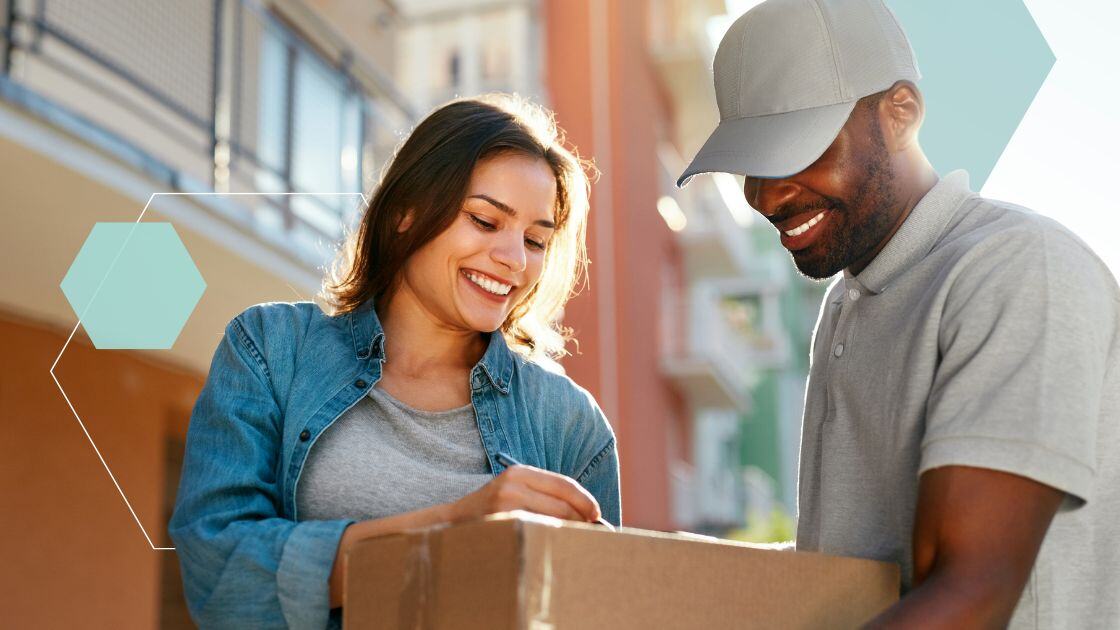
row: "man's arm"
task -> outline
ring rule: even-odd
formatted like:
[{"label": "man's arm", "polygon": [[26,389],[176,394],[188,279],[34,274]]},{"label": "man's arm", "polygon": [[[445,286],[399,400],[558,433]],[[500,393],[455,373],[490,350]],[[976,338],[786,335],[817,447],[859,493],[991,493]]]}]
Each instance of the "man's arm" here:
[{"label": "man's arm", "polygon": [[947,466],[926,471],[921,477],[913,538],[914,588],[907,596],[870,623],[871,628],[913,627],[932,628],[1001,628],[1007,625],[1028,579],[1043,538],[1064,497],[1061,491],[1021,476],[988,469],[959,466]]}]

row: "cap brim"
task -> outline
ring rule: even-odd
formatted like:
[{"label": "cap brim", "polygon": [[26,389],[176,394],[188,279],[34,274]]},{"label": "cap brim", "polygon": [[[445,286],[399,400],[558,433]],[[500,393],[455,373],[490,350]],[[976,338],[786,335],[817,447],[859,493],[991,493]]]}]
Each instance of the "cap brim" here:
[{"label": "cap brim", "polygon": [[853,110],[857,101],[783,113],[726,120],[720,123],[677,181],[677,187],[683,187],[693,175],[712,172],[724,172],[766,178],[779,178],[791,176],[805,169],[818,159],[833,142]]}]

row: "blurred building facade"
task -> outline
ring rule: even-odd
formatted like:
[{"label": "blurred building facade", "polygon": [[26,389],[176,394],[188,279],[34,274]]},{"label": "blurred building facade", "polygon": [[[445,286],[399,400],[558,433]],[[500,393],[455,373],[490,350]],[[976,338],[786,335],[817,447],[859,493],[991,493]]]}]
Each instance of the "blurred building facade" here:
[{"label": "blurred building facade", "polygon": [[619,433],[626,522],[655,529],[696,529],[716,533],[743,528],[750,514],[794,513],[797,451],[809,339],[821,288],[798,277],[767,224],[755,220],[741,193],[742,183],[727,175],[697,177],[685,190],[676,190],[674,180],[718,120],[709,71],[718,35],[745,3],[719,0],[398,0],[403,25],[397,51],[397,80],[425,111],[450,98],[492,91],[518,92],[550,106],[582,155],[593,158],[602,176],[593,188],[589,249],[592,261],[588,285],[566,310],[565,324],[576,329],[580,349],[563,362],[570,376],[593,392]]},{"label": "blurred building facade", "polygon": [[[426,110],[448,99],[491,91],[519,92],[550,106],[582,155],[593,158],[602,175],[593,188],[589,248],[592,260],[588,286],[566,309],[565,324],[576,330],[579,350],[562,362],[570,375],[595,395],[618,432],[626,522],[639,527],[720,532],[744,526],[749,503],[765,505],[786,497],[797,452],[774,455],[774,449],[790,449],[789,431],[777,425],[799,421],[799,407],[770,405],[771,373],[798,372],[782,299],[792,285],[767,279],[773,267],[755,254],[750,214],[734,177],[697,177],[686,190],[677,190],[673,181],[718,119],[709,75],[714,46],[710,26],[728,11],[723,0],[400,0],[397,4],[403,23],[397,49],[397,82]],[[758,388],[766,404],[756,411],[751,395]],[[757,447],[746,446],[748,432],[759,437]]]},{"label": "blurred building facade", "polygon": [[[197,0],[171,3],[76,0],[5,0],[0,3],[0,190],[4,224],[0,236],[5,289],[0,295],[0,330],[6,346],[0,369],[0,413],[7,433],[0,443],[0,492],[5,502],[0,587],[7,594],[4,627],[188,627],[175,553],[151,549],[170,545],[165,529],[175,495],[187,422],[221,332],[234,315],[256,302],[312,298],[318,289],[322,267],[399,138],[415,121],[414,107],[391,80],[399,15],[393,3],[384,1]],[[95,351],[81,329],[69,340],[77,319],[58,286],[96,221],[135,222],[146,206],[143,221],[171,221],[208,285],[174,346],[169,351]],[[73,412],[49,372],[57,356],[55,373],[73,407]],[[159,195],[151,193],[216,193],[237,195]]]},{"label": "blurred building facade", "polygon": [[[619,435],[625,522],[636,527],[722,532],[747,525],[747,514],[778,503],[792,509],[800,403],[816,289],[799,282],[766,225],[754,224],[734,177],[699,177],[681,191],[672,182],[717,120],[710,78],[710,20],[727,10],[722,0],[203,0],[157,4],[131,0],[0,0],[4,35],[0,70],[0,180],[4,224],[0,244],[6,276],[0,300],[0,326],[8,350],[0,367],[0,412],[10,429],[0,445],[0,488],[7,506],[0,590],[21,595],[5,613],[14,627],[188,627],[174,554],[150,549],[170,545],[165,529],[174,497],[188,417],[225,322],[253,303],[311,298],[318,289],[322,267],[398,142],[425,111],[451,97],[493,91],[518,92],[552,107],[582,156],[594,158],[602,176],[593,188],[589,249],[593,261],[587,286],[565,312],[581,343],[563,363],[570,376],[594,393]],[[57,286],[96,221],[135,221],[145,206],[144,221],[171,221],[209,286],[173,348],[167,351],[95,351],[80,329],[69,341],[76,317]],[[55,372],[74,408],[62,396],[48,371],[66,342]]]},{"label": "blurred building facade", "polygon": [[396,79],[399,85],[424,112],[457,96],[470,96],[491,92],[512,92],[540,102],[547,100],[543,76],[543,64],[546,45],[543,30],[540,0],[396,0],[403,20],[397,40]]}]

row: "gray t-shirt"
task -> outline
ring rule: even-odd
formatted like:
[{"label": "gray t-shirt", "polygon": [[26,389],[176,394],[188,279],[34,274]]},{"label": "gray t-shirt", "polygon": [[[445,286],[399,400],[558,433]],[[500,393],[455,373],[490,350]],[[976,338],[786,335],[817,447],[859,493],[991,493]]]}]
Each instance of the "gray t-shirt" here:
[{"label": "gray t-shirt", "polygon": [[824,300],[814,337],[802,437],[798,495],[797,548],[901,563],[904,593],[912,583],[911,539],[920,473],[946,465],[982,467],[1021,475],[1064,491],[1068,497],[1050,527],[1010,626],[1014,628],[1120,628],[1120,293],[1115,278],[1087,246],[1054,221],[1013,205],[984,199],[969,191],[967,174],[959,170],[946,176],[923,198],[883,250],[861,274],[837,278]]},{"label": "gray t-shirt", "polygon": [[326,519],[369,519],[380,518],[454,501],[479,488],[493,478],[471,405],[444,411],[430,412],[413,409],[375,386],[370,392],[324,431],[312,446],[297,485],[297,513],[299,520]]}]

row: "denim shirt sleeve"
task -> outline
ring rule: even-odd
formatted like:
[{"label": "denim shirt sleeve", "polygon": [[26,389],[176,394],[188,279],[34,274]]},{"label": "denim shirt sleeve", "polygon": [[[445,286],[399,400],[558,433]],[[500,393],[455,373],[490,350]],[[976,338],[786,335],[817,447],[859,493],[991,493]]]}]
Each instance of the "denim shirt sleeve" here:
[{"label": "denim shirt sleeve", "polygon": [[578,456],[575,462],[577,466],[570,474],[595,497],[599,504],[604,519],[617,526],[621,525],[621,505],[619,463],[614,432],[601,409],[590,394],[581,388],[576,387],[583,399],[577,406],[584,408],[581,437],[570,436],[571,444],[577,445]]},{"label": "denim shirt sleeve", "polygon": [[213,359],[209,375],[192,413],[175,510],[168,528],[180,559],[187,603],[194,619],[202,627],[258,627],[324,628],[329,624],[329,579],[341,534],[351,520],[296,522],[282,516],[279,474],[281,457],[282,420],[264,359],[237,318],[228,326]]},{"label": "denim shirt sleeve", "polygon": [[593,457],[575,479],[594,496],[598,502],[604,519],[616,526],[621,526],[621,511],[619,465],[615,440],[613,435],[606,445]]}]

